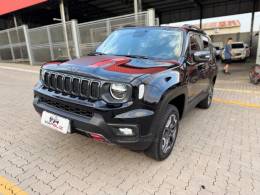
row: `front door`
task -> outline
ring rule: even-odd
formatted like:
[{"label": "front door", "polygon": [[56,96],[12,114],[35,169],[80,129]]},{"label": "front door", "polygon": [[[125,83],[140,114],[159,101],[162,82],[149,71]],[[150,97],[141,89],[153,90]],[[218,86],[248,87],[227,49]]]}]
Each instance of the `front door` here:
[{"label": "front door", "polygon": [[200,75],[201,69],[201,67],[205,64],[203,63],[198,63],[194,61],[193,54],[198,51],[201,51],[202,49],[202,44],[201,40],[200,35],[195,33],[191,33],[190,36],[189,46],[189,50],[187,60],[187,68],[188,88],[188,99],[190,103],[195,98],[199,96],[202,91],[200,84],[201,74]]},{"label": "front door", "polygon": [[206,36],[202,35],[201,34],[202,46],[202,50],[205,51],[209,51],[210,53],[210,57],[208,61],[206,62],[201,63],[201,64],[198,68],[200,76],[199,76],[200,78],[198,83],[198,87],[199,87],[201,92],[207,93],[208,91],[209,86],[210,82],[210,67],[213,63],[214,65],[214,56],[212,55],[213,51],[212,51],[213,49],[211,44]]}]

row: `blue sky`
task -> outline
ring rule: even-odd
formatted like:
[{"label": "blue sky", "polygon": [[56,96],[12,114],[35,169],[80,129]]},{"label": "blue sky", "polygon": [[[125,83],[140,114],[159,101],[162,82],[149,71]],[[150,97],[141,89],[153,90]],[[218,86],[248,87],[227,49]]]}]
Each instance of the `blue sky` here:
[{"label": "blue sky", "polygon": [[[227,16],[213,18],[203,19],[203,23],[206,22],[214,22],[226,20],[236,20],[236,19],[240,20],[241,26],[241,32],[249,32],[250,30],[251,17],[251,13],[246,13],[248,14],[243,14]],[[255,17],[254,27],[254,31],[258,31],[260,27],[260,12],[256,12]],[[191,24],[199,24],[199,20],[193,20],[191,21],[187,21],[183,22],[173,23],[172,24],[176,25]]]}]

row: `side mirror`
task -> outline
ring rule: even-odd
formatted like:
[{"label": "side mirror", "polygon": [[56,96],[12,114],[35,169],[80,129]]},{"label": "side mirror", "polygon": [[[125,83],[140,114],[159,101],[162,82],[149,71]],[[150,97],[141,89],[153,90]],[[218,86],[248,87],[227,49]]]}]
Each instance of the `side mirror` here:
[{"label": "side mirror", "polygon": [[195,62],[205,62],[209,61],[211,56],[210,51],[198,51],[194,53],[193,56]]}]

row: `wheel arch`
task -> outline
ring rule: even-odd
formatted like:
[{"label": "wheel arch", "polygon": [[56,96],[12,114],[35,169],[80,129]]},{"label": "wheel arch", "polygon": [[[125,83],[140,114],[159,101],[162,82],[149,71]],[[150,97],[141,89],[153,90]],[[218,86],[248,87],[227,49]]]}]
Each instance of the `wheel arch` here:
[{"label": "wheel arch", "polygon": [[179,86],[175,88],[171,89],[169,89],[165,92],[160,101],[160,104],[158,109],[158,113],[160,113],[164,112],[169,104],[172,105],[174,105],[178,110],[180,119],[182,118],[187,108],[187,102],[188,104],[187,98],[187,94],[188,94],[187,90],[188,90],[186,86],[185,85],[183,86]]},{"label": "wheel arch", "polygon": [[182,119],[184,113],[185,103],[185,98],[186,98],[184,93],[182,94],[181,94],[173,98],[169,103],[171,105],[175,106],[178,110],[180,119]]}]

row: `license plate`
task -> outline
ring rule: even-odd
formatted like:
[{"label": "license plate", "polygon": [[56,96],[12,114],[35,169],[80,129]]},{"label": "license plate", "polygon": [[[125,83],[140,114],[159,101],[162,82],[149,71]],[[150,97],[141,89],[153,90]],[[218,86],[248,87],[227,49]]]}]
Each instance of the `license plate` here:
[{"label": "license plate", "polygon": [[70,121],[68,119],[58,116],[54,114],[49,113],[45,111],[43,111],[41,119],[41,124],[55,130],[60,132],[64,134],[70,133]]}]

